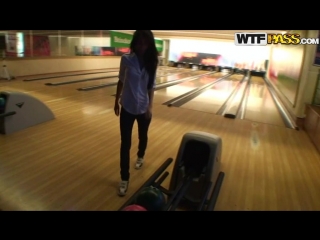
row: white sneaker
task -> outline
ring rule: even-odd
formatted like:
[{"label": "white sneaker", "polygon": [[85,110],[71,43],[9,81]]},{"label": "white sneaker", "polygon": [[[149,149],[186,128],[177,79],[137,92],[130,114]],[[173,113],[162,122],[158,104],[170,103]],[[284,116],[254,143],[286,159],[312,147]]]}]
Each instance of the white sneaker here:
[{"label": "white sneaker", "polygon": [[137,158],[136,165],[135,164],[135,169],[139,169],[143,166],[144,160],[143,158]]},{"label": "white sneaker", "polygon": [[125,196],[128,188],[128,181],[121,181],[119,185],[118,194],[120,196]]}]

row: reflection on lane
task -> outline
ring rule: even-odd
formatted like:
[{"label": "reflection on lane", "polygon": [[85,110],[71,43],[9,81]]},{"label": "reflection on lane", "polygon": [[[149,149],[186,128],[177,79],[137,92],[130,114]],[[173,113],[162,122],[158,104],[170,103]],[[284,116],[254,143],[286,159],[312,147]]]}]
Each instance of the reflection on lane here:
[{"label": "reflection on lane", "polygon": [[270,94],[266,85],[261,77],[252,76],[251,79],[250,89],[246,108],[245,113],[244,119],[253,121],[281,126],[285,126],[284,122],[278,110],[276,105],[273,100],[271,94]]},{"label": "reflection on lane", "polygon": [[[96,78],[113,76],[117,76],[118,74],[118,72],[112,72],[108,73],[103,73],[88,75],[81,75],[77,76],[63,77],[47,79],[36,81],[32,82],[35,84],[43,85],[46,83],[54,83],[65,82],[81,80]],[[30,82],[26,82],[24,83],[28,83]]]},{"label": "reflection on lane", "polygon": [[190,101],[181,106],[183,108],[211,113],[216,113],[227,99],[238,84],[243,78],[245,76],[238,74],[231,76],[224,80],[216,84],[210,89],[209,89]]},{"label": "reflection on lane", "polygon": [[195,76],[207,73],[207,71],[185,71],[183,72],[175,73],[172,75],[167,76],[163,77],[157,77],[156,81],[157,83],[158,84],[163,83],[167,83],[165,82],[176,80],[193,76]]},{"label": "reflection on lane", "polygon": [[156,102],[160,102],[163,103],[188,92],[198,87],[200,87],[211,82],[216,80],[219,78],[223,77],[227,73],[223,73],[219,72],[220,73],[215,73],[211,75],[201,77],[198,79],[190,81],[185,82],[175,85],[162,89],[155,91],[155,95],[154,99]]},{"label": "reflection on lane", "polygon": [[[58,87],[69,88],[74,88],[78,89],[79,88],[83,88],[100,85],[112,83],[116,83],[118,81],[118,77],[117,76],[113,78],[104,78],[96,80],[91,80],[83,82],[73,83],[66,85],[61,85]],[[195,73],[187,73],[189,72],[185,73],[182,76],[178,75],[174,75],[166,77],[158,78],[156,79],[157,84],[164,82],[171,81],[171,79],[174,80],[178,78],[187,77],[193,74],[197,74]],[[80,79],[75,79],[78,80],[82,80]]]}]

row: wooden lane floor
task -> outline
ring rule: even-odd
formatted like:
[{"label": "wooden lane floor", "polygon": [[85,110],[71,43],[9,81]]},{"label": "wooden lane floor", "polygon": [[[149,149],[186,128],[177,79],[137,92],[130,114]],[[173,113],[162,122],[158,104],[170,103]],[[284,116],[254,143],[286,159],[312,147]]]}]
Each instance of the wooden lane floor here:
[{"label": "wooden lane floor", "polygon": [[[280,113],[269,92],[266,85],[261,77],[257,77],[253,76],[251,79],[250,91],[249,94],[244,118],[251,121],[255,122],[271,124],[279,126],[285,127],[284,121],[281,117]],[[220,82],[215,85],[210,89],[200,94],[200,95],[186,103],[181,106],[183,108],[211,113],[216,113],[227,99],[243,76],[244,75],[233,75],[229,78]],[[166,91],[169,92],[170,88]]]},{"label": "wooden lane floor", "polygon": [[[89,75],[85,75],[69,76],[67,74],[64,76],[57,78],[44,79],[35,81],[31,81],[33,82],[37,82],[39,84],[56,83],[73,81],[89,79],[94,78],[92,79],[100,78],[105,76],[107,77],[114,76],[118,76],[118,70],[110,70],[109,72],[93,74]],[[96,80],[91,80],[86,82],[86,83],[99,84],[99,82],[103,81],[104,79],[100,79]],[[174,74],[181,74],[187,72],[185,71],[179,71],[181,72],[173,73]],[[159,77],[160,77],[164,74],[158,73]],[[104,80],[108,80],[108,78],[107,78]],[[26,83],[30,83],[29,81]]]},{"label": "wooden lane floor", "polygon": [[[43,81],[25,82],[17,80],[11,81],[7,81],[0,84],[0,91],[10,90],[13,91],[20,91],[28,93],[40,98],[43,102],[52,101],[60,101],[77,96],[77,97],[73,99],[80,99],[87,96],[92,96],[92,95],[82,91],[80,92],[75,89],[89,86],[114,82],[118,81],[118,78],[110,78],[103,80],[97,80],[79,83],[74,83],[66,85],[54,86],[48,86],[44,85]],[[169,81],[186,77],[193,76],[205,73],[204,71],[187,71],[180,74],[157,78],[157,83],[163,83]],[[104,88],[90,91],[98,95],[101,94],[106,95],[104,94],[111,95],[116,92],[116,86],[112,86]],[[64,77],[57,80],[58,82],[65,81]]]},{"label": "wooden lane floor", "polygon": [[[0,209],[6,210],[117,210],[147,179],[169,156],[175,158],[183,135],[188,131],[197,130],[217,134],[223,138],[222,169],[226,175],[215,210],[320,210],[320,182],[318,177],[320,173],[320,156],[304,131],[295,131],[281,127],[264,124],[254,124],[250,121],[226,119],[217,115],[180,108],[171,108],[155,103],[153,120],[150,128],[148,149],[145,157],[146,163],[142,169],[137,172],[132,166],[130,186],[127,196],[121,199],[116,194],[119,178],[119,149],[120,145],[119,120],[113,113],[113,98],[107,95],[97,95],[94,91],[86,93],[88,97],[76,99],[73,106],[67,106],[64,113],[60,112],[55,120],[9,135],[0,135]],[[136,122],[133,131],[131,155],[134,161],[138,140]],[[50,106],[57,112],[68,104],[68,99]],[[171,175],[163,185],[167,188]],[[169,168],[170,174],[173,166]]]},{"label": "wooden lane floor", "polygon": [[204,86],[204,85],[216,80],[217,79],[225,75],[225,73],[223,73],[217,72],[219,73],[214,73],[211,75],[203,76],[198,79],[185,82],[175,85],[162,89],[155,91],[155,94],[154,101],[161,104],[172,99],[188,92],[198,87]]},{"label": "wooden lane floor", "polygon": [[206,112],[215,114],[221,107],[241,80],[243,79],[244,75],[240,74],[235,74],[216,84],[190,101],[185,103],[181,107],[187,109]]},{"label": "wooden lane floor", "polygon": [[[70,81],[81,80],[94,77],[109,76],[115,76],[116,73],[106,73],[104,74],[96,74],[96,76],[81,76],[65,77],[50,79],[35,81],[23,81],[21,78],[10,81],[1,81],[0,84],[0,91],[10,90],[19,91],[25,92],[30,94],[32,93],[39,92],[44,93],[48,92],[50,96],[51,95],[54,94],[56,99],[57,98],[65,97],[64,93],[65,89],[60,87],[64,86],[68,86],[66,85],[54,86],[48,86],[44,84],[46,83],[50,83],[65,82]],[[85,83],[92,82],[99,82],[101,83],[106,82],[102,79],[100,80],[89,81]],[[77,93],[73,93],[77,90],[73,87],[72,93],[72,94],[76,94]],[[110,81],[111,78],[106,78],[106,81]],[[74,84],[69,84],[72,85]]]},{"label": "wooden lane floor", "polygon": [[167,68],[165,67],[159,66],[157,69],[157,72],[166,73],[174,71],[181,71],[188,70],[184,68],[168,67]]},{"label": "wooden lane floor", "polygon": [[[35,81],[30,81],[32,82],[35,82],[40,85],[43,84],[43,85],[49,83],[56,83],[74,81],[81,80],[98,78],[114,76],[118,76],[118,71],[109,71],[111,72],[95,74],[88,75],[70,76],[65,76],[57,78],[46,79]],[[30,83],[31,82],[29,81],[26,81],[26,83]],[[92,80],[94,81],[89,81],[87,82],[92,82],[97,80]]]},{"label": "wooden lane floor", "polygon": [[[120,69],[118,68],[102,68],[104,69],[86,70],[75,71],[63,72],[57,72],[41,74],[34,75],[22,76],[16,77],[19,79],[27,79],[40,78],[56,76],[70,75],[79,74],[91,73],[100,72],[117,71]],[[88,74],[88,76],[95,75],[97,74]],[[81,76],[80,74],[79,76]]]},{"label": "wooden lane floor", "polygon": [[256,122],[272,124],[285,127],[285,124],[275,103],[264,81],[261,77],[253,76],[252,75],[251,80],[250,89],[244,118],[248,120]]},{"label": "wooden lane floor", "polygon": [[[41,78],[57,76],[69,75],[80,74],[87,74],[85,75],[77,75],[80,76],[95,76],[99,74],[99,73],[96,74],[96,72],[101,72],[116,71],[116,72],[119,71],[119,68],[102,68],[104,69],[86,70],[75,71],[63,72],[57,72],[41,74],[24,76],[17,77],[20,79],[24,79]],[[171,71],[178,71],[177,68],[161,66],[158,67],[158,72],[161,73],[165,74]],[[94,74],[89,74],[89,73],[93,73]]]},{"label": "wooden lane floor", "polygon": [[164,83],[170,81],[179,79],[188,77],[195,76],[207,73],[207,71],[196,71],[188,69],[184,69],[183,71],[175,72],[176,71],[171,72],[166,76],[161,76],[159,73],[159,77],[157,79],[157,84]]},{"label": "wooden lane floor", "polygon": [[180,70],[187,69],[185,68],[179,68],[175,67],[163,66],[158,66],[157,70],[160,71],[165,71],[163,72],[168,71],[170,71],[180,69]]},{"label": "wooden lane floor", "polygon": [[[26,82],[11,81],[13,82],[7,82],[8,87],[0,88],[0,91],[4,90],[11,91],[24,91],[23,87],[28,86],[29,91],[25,91],[31,95],[38,98],[46,104],[53,110],[54,114],[58,117],[62,115],[68,114],[75,111],[80,108],[83,110],[80,110],[87,113],[89,112],[94,113],[103,114],[109,111],[113,111],[114,98],[106,100],[103,96],[114,94],[116,90],[116,86],[106,88],[87,92],[83,92],[75,91],[74,87],[71,86],[74,84],[60,86],[56,87],[50,87],[42,85],[39,86],[38,81],[25,83]],[[107,101],[111,103],[111,107],[108,109],[105,108]],[[97,105],[97,103],[101,103],[101,105]],[[104,100],[99,100],[101,98]]]},{"label": "wooden lane floor", "polygon": [[157,70],[157,74],[160,75],[166,75],[174,73],[183,72],[190,71],[191,69],[180,68],[176,68],[172,67],[164,69],[163,67],[158,67]]}]

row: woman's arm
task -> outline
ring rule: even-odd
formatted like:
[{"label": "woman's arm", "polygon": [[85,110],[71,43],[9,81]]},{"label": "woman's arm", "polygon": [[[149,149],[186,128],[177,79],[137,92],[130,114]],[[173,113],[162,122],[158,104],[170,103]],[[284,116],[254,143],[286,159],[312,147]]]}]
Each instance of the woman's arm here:
[{"label": "woman's arm", "polygon": [[116,93],[115,103],[119,103],[120,96],[122,91],[125,75],[125,66],[124,64],[123,57],[121,57],[120,65],[119,76],[119,80],[117,84],[117,88]]},{"label": "woman's arm", "polygon": [[157,70],[156,68],[155,73],[153,79],[153,83],[152,87],[148,90],[149,102],[149,109],[152,109],[153,105],[154,93],[156,85],[156,74]]},{"label": "woman's arm", "polygon": [[152,88],[149,90],[148,89],[149,101],[149,109],[152,109],[153,105],[154,91],[156,89]]},{"label": "woman's arm", "polygon": [[122,83],[120,79],[117,84],[117,88],[116,93],[115,103],[119,103],[120,95],[122,91],[123,85],[123,81]]}]

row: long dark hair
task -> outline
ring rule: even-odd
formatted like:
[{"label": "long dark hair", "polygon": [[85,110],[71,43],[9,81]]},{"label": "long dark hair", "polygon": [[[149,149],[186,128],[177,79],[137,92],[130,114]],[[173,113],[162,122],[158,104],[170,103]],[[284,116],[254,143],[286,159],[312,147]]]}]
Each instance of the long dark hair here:
[{"label": "long dark hair", "polygon": [[143,57],[144,65],[145,63],[145,68],[148,73],[149,77],[148,89],[150,89],[153,84],[154,78],[156,74],[156,71],[158,63],[158,53],[155,42],[154,36],[151,30],[136,30],[133,35],[132,42],[131,40],[130,48],[131,52],[135,53],[135,47],[140,38],[145,38],[148,44],[148,48],[145,52]]}]

